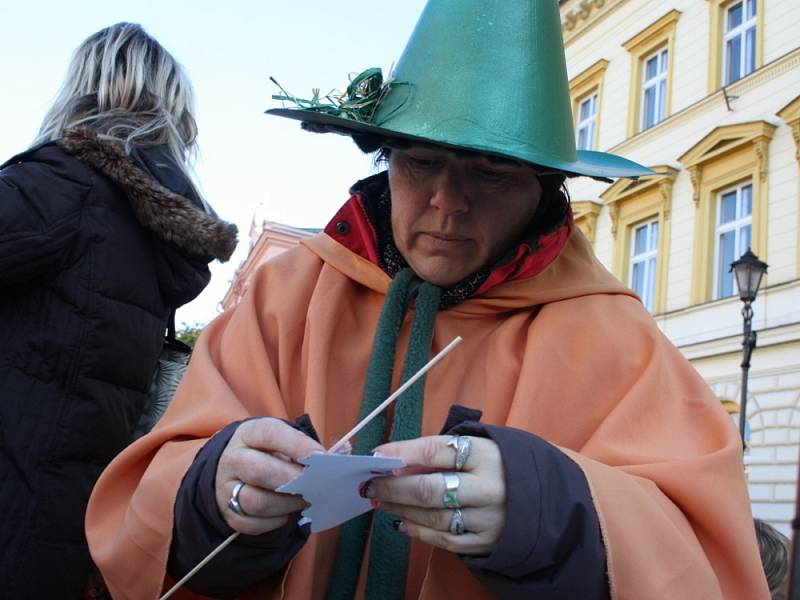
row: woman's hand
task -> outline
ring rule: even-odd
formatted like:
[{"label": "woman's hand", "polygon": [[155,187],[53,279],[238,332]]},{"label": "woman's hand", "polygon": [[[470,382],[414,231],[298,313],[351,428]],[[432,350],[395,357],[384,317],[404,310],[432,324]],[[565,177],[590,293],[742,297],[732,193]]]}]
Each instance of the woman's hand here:
[{"label": "woman's hand", "polygon": [[[376,478],[365,488],[366,495],[378,501],[380,509],[401,517],[400,530],[411,537],[455,553],[470,555],[485,555],[491,553],[498,541],[506,520],[506,492],[503,463],[499,447],[491,440],[469,436],[471,449],[461,472],[455,469],[456,451],[448,443],[452,436],[430,436],[407,441],[390,443],[376,448],[376,454],[403,459],[408,466],[395,477]],[[456,473],[459,479],[456,495],[456,500],[463,519],[463,534],[451,533],[459,525],[455,507],[447,508],[445,502],[446,480],[444,473]]]},{"label": "woman's hand", "polygon": [[[303,468],[294,461],[313,452],[324,452],[324,448],[311,438],[282,421],[272,418],[259,418],[243,422],[236,430],[220,458],[217,470],[215,486],[217,505],[226,522],[235,530],[245,534],[256,535],[277,529],[287,522],[288,515],[304,508],[306,504],[300,496],[277,493],[273,491],[301,474]],[[242,514],[235,513],[228,505],[236,485],[241,482],[245,484],[239,491],[238,499]]]}]

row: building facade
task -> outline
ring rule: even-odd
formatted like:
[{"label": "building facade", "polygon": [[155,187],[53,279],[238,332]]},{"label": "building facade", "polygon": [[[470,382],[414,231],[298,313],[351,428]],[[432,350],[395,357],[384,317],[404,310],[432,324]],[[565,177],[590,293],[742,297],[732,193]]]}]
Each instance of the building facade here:
[{"label": "building facade", "polygon": [[583,179],[568,183],[577,224],[591,240],[599,258],[619,279],[637,291],[667,337],[687,356],[723,402],[736,413],[740,402],[743,308],[728,266],[749,248],[770,265],[754,306],[758,345],[752,356],[747,407],[750,442],[746,460],[754,515],[769,521],[787,533],[794,511],[800,436],[800,183],[800,40],[795,29],[800,20],[800,1],[786,0],[567,0],[560,3],[578,148],[619,153],[653,169],[656,174],[634,181],[622,180],[610,185]]},{"label": "building facade", "polygon": [[229,288],[221,302],[222,309],[227,310],[236,305],[245,293],[254,272],[260,265],[273,257],[298,244],[301,240],[309,237],[320,231],[319,229],[299,228],[253,217],[249,232],[249,249],[247,258],[239,265]]}]

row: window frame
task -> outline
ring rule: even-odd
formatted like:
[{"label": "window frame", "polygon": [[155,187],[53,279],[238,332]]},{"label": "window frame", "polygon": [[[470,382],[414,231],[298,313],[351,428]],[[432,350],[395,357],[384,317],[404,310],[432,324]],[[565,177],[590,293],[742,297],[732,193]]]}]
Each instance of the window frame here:
[{"label": "window frame", "polygon": [[753,71],[732,82],[725,83],[725,18],[730,7],[745,0],[706,0],[709,5],[709,49],[708,72],[708,93],[711,94],[725,87],[735,84],[759,69],[763,64],[764,30],[764,18],[765,4],[764,0],[754,0],[756,13],[755,46],[755,65]]},{"label": "window frame", "polygon": [[[727,86],[747,76],[756,69],[756,48],[758,41],[758,30],[757,26],[758,14],[758,0],[734,0],[723,8],[723,35],[721,52],[722,56],[722,65],[721,76],[723,86]],[[729,59],[728,44],[730,40],[737,37],[741,39],[740,58],[747,55],[746,35],[749,29],[754,29],[756,43],[752,50],[753,68],[749,71],[743,72],[746,68],[745,61],[741,61],[738,77],[732,80],[728,80],[728,63]],[[743,22],[732,30],[726,31],[728,16],[732,8],[740,4],[742,5],[743,13]],[[747,8],[749,4],[755,6],[755,15],[746,21]]]},{"label": "window frame", "polygon": [[[737,260],[747,249],[740,246],[740,231],[745,227],[750,227],[750,239],[752,244],[753,196],[753,183],[749,178],[726,188],[720,189],[716,194],[714,242],[714,266],[712,294],[712,300],[719,300],[736,295],[736,286],[731,272],[730,277],[733,284],[731,293],[725,296],[721,295],[720,286],[720,276],[725,274],[725,265],[720,263],[720,244],[722,235],[731,231],[735,232],[735,245],[739,250],[730,262]],[[721,206],[723,198],[733,192],[735,193],[736,209],[737,218],[724,224],[720,223],[721,219]],[[745,187],[750,187],[750,213],[745,217],[739,216],[742,199],[742,192]]]},{"label": "window frame", "polygon": [[679,170],[665,165],[658,165],[650,167],[656,173],[634,180],[620,179],[604,191],[600,196],[608,209],[612,224],[613,250],[611,272],[622,282],[629,282],[632,269],[630,258],[632,231],[646,221],[659,221],[659,237],[657,245],[655,281],[652,310],[653,315],[666,312],[667,282],[669,255],[669,242],[671,234],[672,187]]},{"label": "window frame", "polygon": [[667,50],[667,67],[664,100],[664,111],[663,118],[653,126],[666,120],[671,115],[671,99],[672,93],[673,67],[675,60],[675,35],[676,25],[682,13],[674,8],[654,22],[642,31],[622,44],[623,48],[629,53],[631,58],[627,132],[627,136],[631,137],[647,129],[641,129],[642,120],[643,88],[645,60],[658,52]]},{"label": "window frame", "polygon": [[[598,94],[597,90],[594,90],[576,102],[577,107],[576,112],[576,145],[576,149],[581,150],[594,150],[596,147],[596,137],[597,114]],[[590,133],[589,144],[583,148],[580,142],[581,136],[581,132],[588,128]],[[585,119],[581,119],[582,108],[588,101],[592,109],[591,115]]]},{"label": "window frame", "polygon": [[[642,68],[640,98],[640,114],[638,130],[644,131],[658,124],[666,118],[666,91],[669,68],[669,47],[663,46],[641,59],[640,68]],[[654,106],[656,114],[651,124],[646,125],[646,100],[647,90],[653,88],[655,99]],[[647,64],[655,58],[657,66],[663,68],[652,78],[647,80]],[[666,54],[666,64],[662,64],[662,57]]]},{"label": "window frame", "polygon": [[713,130],[678,159],[688,170],[693,190],[693,200],[695,207],[694,254],[690,298],[692,305],[714,300],[715,282],[717,199],[719,193],[732,187],[738,183],[749,179],[752,183],[752,206],[751,247],[761,260],[767,261],[768,158],[770,142],[777,127],[763,120],[718,127]]},{"label": "window frame", "polygon": [[582,103],[593,95],[597,96],[595,105],[594,132],[591,148],[585,150],[596,150],[599,146],[604,75],[609,63],[606,59],[599,60],[570,80],[569,85],[570,96],[572,100],[574,131],[574,137],[577,150],[579,115],[579,110]]},{"label": "window frame", "polygon": [[[652,313],[655,305],[655,292],[657,279],[658,259],[658,248],[661,232],[661,221],[657,218],[652,218],[642,222],[631,225],[628,232],[631,237],[628,243],[629,248],[628,265],[628,286],[639,295],[645,308]],[[643,263],[645,272],[644,277],[644,289],[640,291],[634,287],[634,276],[635,266]],[[648,248],[642,253],[636,253],[636,235],[641,229],[646,229],[647,235]],[[654,247],[650,248],[654,225],[656,232],[656,239]],[[649,266],[652,260],[653,268]]]}]

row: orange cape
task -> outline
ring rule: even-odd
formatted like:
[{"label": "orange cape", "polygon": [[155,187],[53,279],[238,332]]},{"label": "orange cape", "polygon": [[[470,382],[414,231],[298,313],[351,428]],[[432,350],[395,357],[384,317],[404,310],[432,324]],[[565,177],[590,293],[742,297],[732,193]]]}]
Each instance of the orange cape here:
[{"label": "orange cape", "polygon": [[[437,352],[458,334],[465,341],[427,376],[422,435],[436,435],[452,403],[482,409],[484,422],[508,425],[535,433],[563,449],[586,473],[602,528],[613,600],[769,598],[757,548],[735,427],[698,374],[664,336],[636,298],[600,266],[584,237],[576,230],[561,255],[539,276],[502,285],[437,315],[432,352]],[[187,467],[206,440],[229,422],[260,414],[289,419],[308,412],[326,448],[355,425],[374,331],[390,279],[378,268],[322,234],[260,267],[240,305],[216,319],[199,338],[187,373],[165,417],[153,431],[118,456],[99,479],[88,508],[87,531],[91,551],[115,599],[152,599],[161,594],[172,530],[174,497]],[[471,600],[490,597],[454,555],[414,543],[406,598]],[[291,563],[281,585],[269,589],[266,598],[323,599],[339,529],[313,536]],[[408,337],[408,318],[399,338],[399,363]],[[197,597],[184,589],[176,598]]]}]

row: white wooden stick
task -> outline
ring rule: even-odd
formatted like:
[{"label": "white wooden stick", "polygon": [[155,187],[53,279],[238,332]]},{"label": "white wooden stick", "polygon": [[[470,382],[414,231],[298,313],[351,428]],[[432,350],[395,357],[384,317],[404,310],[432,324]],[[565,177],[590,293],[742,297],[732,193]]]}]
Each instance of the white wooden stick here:
[{"label": "white wooden stick", "polygon": [[463,338],[457,336],[444,348],[385,400],[360,422],[329,449],[327,453],[334,453],[351,438],[354,436],[376,416],[386,408],[421,377],[442,359],[456,346],[461,342]]},{"label": "white wooden stick", "polygon": [[240,532],[236,531],[227,538],[221,543],[200,562],[181,579],[167,592],[158,600],[165,600],[169,598],[185,583],[197,572],[233,541],[237,538]]},{"label": "white wooden stick", "polygon": [[[421,377],[441,360],[464,339],[458,336],[445,347],[418,371],[404,383],[393,393],[327,451],[329,453],[334,453],[351,438],[355,435],[375,417],[386,408]],[[188,580],[220,552],[237,538],[240,532],[234,532],[210,553],[158,600],[166,600],[170,597]]]}]

